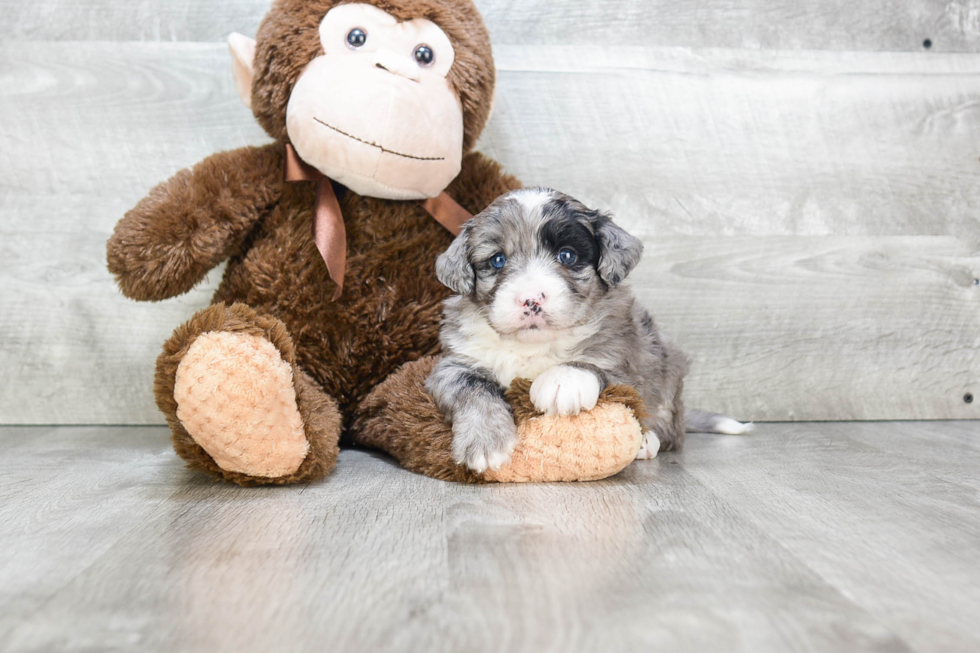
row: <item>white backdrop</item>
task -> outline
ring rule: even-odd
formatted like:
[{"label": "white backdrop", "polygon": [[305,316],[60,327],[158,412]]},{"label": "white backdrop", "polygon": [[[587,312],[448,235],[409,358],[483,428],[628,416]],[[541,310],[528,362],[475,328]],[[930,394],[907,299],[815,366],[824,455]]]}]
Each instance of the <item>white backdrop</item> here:
[{"label": "white backdrop", "polygon": [[[636,291],[695,362],[687,387],[688,403],[753,419],[883,419],[979,417],[980,401],[966,404],[965,393],[980,394],[980,119],[980,2],[870,0],[606,1],[486,0],[479,2],[492,33],[499,74],[498,105],[479,147],[530,185],[551,185],[612,212],[647,243],[647,256],[632,278]],[[116,221],[156,183],[213,152],[268,140],[234,93],[224,36],[232,30],[253,34],[268,2],[249,0],[113,2],[109,0],[0,0],[0,423],[162,423],[151,395],[153,360],[172,329],[208,302],[221,270],[187,296],[156,304],[139,304],[120,297],[104,267],[104,243]]]}]

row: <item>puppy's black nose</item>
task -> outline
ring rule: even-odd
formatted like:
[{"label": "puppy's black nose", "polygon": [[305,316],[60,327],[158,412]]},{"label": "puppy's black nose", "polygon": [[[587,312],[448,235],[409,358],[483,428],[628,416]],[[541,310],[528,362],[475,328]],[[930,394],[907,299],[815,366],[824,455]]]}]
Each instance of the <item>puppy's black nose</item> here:
[{"label": "puppy's black nose", "polygon": [[526,299],[522,305],[529,311],[534,314],[539,314],[542,309],[539,300],[533,299]]}]

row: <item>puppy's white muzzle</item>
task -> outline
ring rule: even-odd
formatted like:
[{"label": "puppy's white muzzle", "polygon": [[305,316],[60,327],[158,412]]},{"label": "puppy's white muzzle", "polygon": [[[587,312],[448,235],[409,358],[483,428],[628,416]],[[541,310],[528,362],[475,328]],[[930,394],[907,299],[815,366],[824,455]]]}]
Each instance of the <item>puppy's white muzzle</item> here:
[{"label": "puppy's white muzzle", "polygon": [[561,328],[567,320],[566,314],[571,310],[568,299],[569,292],[565,281],[554,268],[541,261],[533,261],[501,285],[496,294],[492,303],[489,317],[494,328],[503,333],[510,333],[530,329]]}]

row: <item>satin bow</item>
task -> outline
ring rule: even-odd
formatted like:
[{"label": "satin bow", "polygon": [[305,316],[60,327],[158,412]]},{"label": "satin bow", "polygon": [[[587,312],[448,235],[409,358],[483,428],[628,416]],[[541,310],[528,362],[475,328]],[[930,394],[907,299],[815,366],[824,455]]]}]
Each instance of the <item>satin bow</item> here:
[{"label": "satin bow", "polygon": [[[345,224],[342,213],[330,179],[315,168],[302,160],[290,144],[286,144],[285,182],[313,181],[318,183],[315,202],[312,231],[315,244],[326,265],[330,277],[337,285],[331,301],[336,301],[342,295],[347,252]],[[425,200],[422,204],[423,208],[444,227],[454,235],[458,235],[463,225],[473,216],[444,191],[436,197]]]}]

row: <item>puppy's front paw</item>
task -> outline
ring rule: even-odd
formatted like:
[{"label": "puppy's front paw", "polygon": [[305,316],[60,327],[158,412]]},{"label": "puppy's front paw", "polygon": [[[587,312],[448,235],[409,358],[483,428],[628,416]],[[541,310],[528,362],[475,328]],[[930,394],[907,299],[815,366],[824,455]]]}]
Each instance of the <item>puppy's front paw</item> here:
[{"label": "puppy's front paw", "polygon": [[643,439],[641,448],[636,456],[636,460],[647,460],[655,458],[659,452],[660,442],[655,433],[649,431],[643,433]]},{"label": "puppy's front paw", "polygon": [[596,405],[601,390],[599,380],[593,372],[569,365],[555,365],[536,378],[530,389],[530,399],[537,410],[547,414],[574,415],[583,410],[590,410]]},{"label": "puppy's front paw", "polygon": [[455,414],[452,425],[453,435],[452,449],[454,458],[457,463],[465,465],[477,473],[482,473],[488,469],[497,470],[509,461],[518,442],[517,428],[512,415],[508,408],[502,404],[486,411],[466,406]]}]

